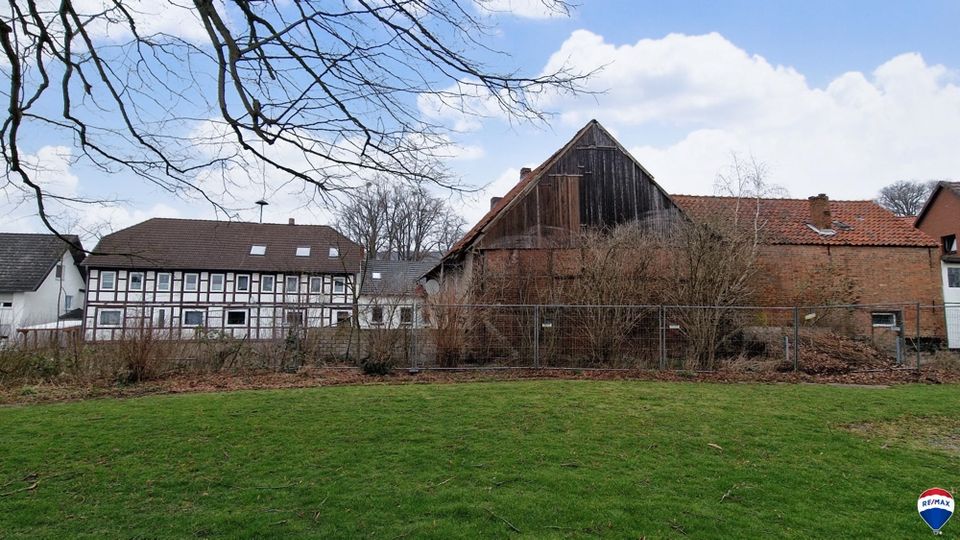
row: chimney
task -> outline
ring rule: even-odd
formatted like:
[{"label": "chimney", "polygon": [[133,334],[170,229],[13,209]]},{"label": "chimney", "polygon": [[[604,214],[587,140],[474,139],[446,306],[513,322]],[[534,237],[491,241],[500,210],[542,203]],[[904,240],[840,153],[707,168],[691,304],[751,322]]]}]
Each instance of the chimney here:
[{"label": "chimney", "polygon": [[293,218],[288,218],[288,225],[295,225],[295,219]]},{"label": "chimney", "polygon": [[528,174],[531,172],[531,168],[527,167],[524,167],[520,169],[520,179],[522,179]]},{"label": "chimney", "polygon": [[493,209],[496,204],[503,198],[501,197],[491,197],[490,202],[490,209]]},{"label": "chimney", "polygon": [[829,199],[826,194],[821,193],[816,196],[812,196],[808,198],[810,207],[810,223],[816,228],[820,230],[832,230],[832,217],[829,205]]}]

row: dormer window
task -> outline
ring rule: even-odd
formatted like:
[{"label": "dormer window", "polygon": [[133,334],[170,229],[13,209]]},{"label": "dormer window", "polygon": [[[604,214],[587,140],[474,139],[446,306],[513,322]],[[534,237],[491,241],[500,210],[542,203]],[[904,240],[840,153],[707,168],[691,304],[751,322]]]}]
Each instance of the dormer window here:
[{"label": "dormer window", "polygon": [[808,223],[807,226],[816,233],[821,236],[831,237],[836,235],[837,231],[831,228],[824,229],[820,229],[813,225]]},{"label": "dormer window", "polygon": [[311,248],[308,246],[300,246],[302,247],[297,247],[296,252],[296,256],[299,257],[309,257],[311,252]]},{"label": "dormer window", "polygon": [[372,279],[377,280],[381,279],[382,277],[382,276],[381,272],[373,272],[372,275]]},{"label": "dormer window", "polygon": [[250,255],[254,255],[261,256],[265,255],[266,249],[266,245],[252,245],[250,251]]},{"label": "dormer window", "polygon": [[339,251],[338,247],[334,246],[330,246],[329,249],[329,257],[334,258],[339,256]]}]

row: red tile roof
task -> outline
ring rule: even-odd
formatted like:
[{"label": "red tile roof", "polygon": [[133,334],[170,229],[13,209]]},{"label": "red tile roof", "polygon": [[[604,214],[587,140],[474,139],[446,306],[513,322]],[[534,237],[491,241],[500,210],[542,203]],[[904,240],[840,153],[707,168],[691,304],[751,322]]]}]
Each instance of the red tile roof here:
[{"label": "red tile roof", "polygon": [[[883,246],[938,247],[937,242],[913,226],[911,222],[900,218],[872,201],[830,201],[829,205],[836,233],[832,236],[821,235],[809,227],[810,219],[810,202],[805,199],[759,199],[760,221],[772,244]],[[731,212],[739,200],[734,197],[671,195],[671,199],[686,214],[694,220],[707,218]],[[756,199],[739,199],[741,218],[752,220],[752,216],[757,207],[753,204]]]}]

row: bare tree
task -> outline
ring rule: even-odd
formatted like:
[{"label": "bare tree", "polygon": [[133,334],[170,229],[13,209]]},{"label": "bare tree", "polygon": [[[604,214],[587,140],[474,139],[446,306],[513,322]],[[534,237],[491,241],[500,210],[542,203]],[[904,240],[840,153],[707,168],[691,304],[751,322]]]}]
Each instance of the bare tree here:
[{"label": "bare tree", "polygon": [[363,189],[353,194],[348,201],[337,209],[337,225],[346,235],[366,248],[367,257],[403,260],[420,260],[432,253],[448,249],[454,239],[458,239],[464,232],[465,220],[443,199],[432,195],[421,185],[410,185],[379,180],[370,183]]},{"label": "bare tree", "polygon": [[902,180],[884,187],[880,191],[875,202],[899,216],[915,216],[919,214],[931,193],[937,184],[936,180],[922,182]]},{"label": "bare tree", "polygon": [[[173,194],[199,196],[231,216],[228,193],[237,188],[228,171],[268,169],[305,187],[302,199],[329,202],[329,197],[376,172],[403,181],[457,186],[442,163],[452,143],[449,130],[422,117],[418,104],[424,98],[464,114],[476,114],[475,99],[513,119],[536,121],[546,118],[536,98],[545,92],[577,91],[584,74],[564,70],[535,76],[495,72],[477,58],[491,51],[483,42],[490,33],[483,12],[486,1],[454,0],[215,1],[211,0],[145,2],[129,0],[39,2],[35,0],[11,0],[0,16],[0,45],[8,113],[0,127],[6,186],[30,195],[46,228],[57,231],[49,216],[51,201],[66,205],[92,202],[80,196],[58,193],[38,182],[26,159],[28,133],[41,132],[72,143],[75,158],[106,173],[128,172]],[[560,12],[570,8],[565,0],[544,0],[545,5]],[[177,23],[158,28],[155,21],[172,13]]]},{"label": "bare tree", "polygon": [[677,223],[667,241],[671,264],[669,275],[673,283],[664,288],[666,301],[679,306],[668,315],[678,320],[688,342],[688,357],[691,367],[713,369],[718,349],[730,340],[742,327],[737,307],[750,303],[755,292],[755,278],[761,269],[759,263],[760,250],[766,239],[762,199],[783,191],[768,183],[766,166],[752,157],[746,161],[733,154],[729,165],[717,175],[717,191],[732,198],[732,202],[699,212],[687,221]]}]

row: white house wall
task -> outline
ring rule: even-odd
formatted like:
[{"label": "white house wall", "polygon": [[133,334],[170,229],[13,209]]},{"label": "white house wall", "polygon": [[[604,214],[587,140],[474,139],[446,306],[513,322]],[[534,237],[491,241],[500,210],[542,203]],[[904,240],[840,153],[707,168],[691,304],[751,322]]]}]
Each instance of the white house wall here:
[{"label": "white house wall", "polygon": [[[89,272],[87,301],[84,316],[84,337],[89,340],[111,340],[148,327],[160,336],[193,338],[198,332],[207,333],[215,331],[240,338],[259,339],[272,339],[285,336],[294,321],[303,321],[296,326],[321,327],[337,325],[338,316],[352,316],[352,301],[355,276],[347,274],[326,274],[318,275],[247,272],[173,271],[90,268]],[[105,311],[120,311],[119,324],[102,324],[101,314]],[[203,312],[203,325],[188,324],[185,319],[190,311]],[[115,287],[111,290],[102,288],[104,272],[115,272]],[[143,274],[143,290],[130,290],[131,274]],[[244,324],[228,324],[228,312],[245,312]],[[224,275],[223,291],[213,291],[211,285],[211,275]],[[194,274],[198,277],[197,291],[187,291],[184,286],[187,276]],[[170,275],[170,291],[158,288],[158,275]],[[249,291],[236,290],[239,276],[249,276]],[[263,276],[272,276],[274,281],[273,291],[262,290]],[[288,276],[297,278],[297,288],[293,292],[284,290]],[[335,292],[334,283],[341,278],[344,283],[343,292]]]},{"label": "white house wall", "polygon": [[[422,311],[421,307],[422,301],[415,297],[403,296],[364,296],[358,298],[358,317],[361,328],[397,328],[414,326],[423,327]],[[402,308],[411,308],[411,321],[407,323],[402,321]],[[375,307],[380,307],[382,311],[382,321],[378,322],[373,320],[373,312]]]},{"label": "white house wall", "polygon": [[37,290],[4,294],[0,300],[0,306],[8,302],[13,305],[8,308],[0,307],[0,325],[4,325],[0,334],[8,331],[7,337],[13,339],[17,329],[27,326],[55,322],[67,309],[64,303],[67,296],[71,297],[69,309],[82,308],[84,304],[84,281],[71,253],[68,249],[59,261],[63,269],[61,278],[56,278],[56,265],[51,269]]}]

